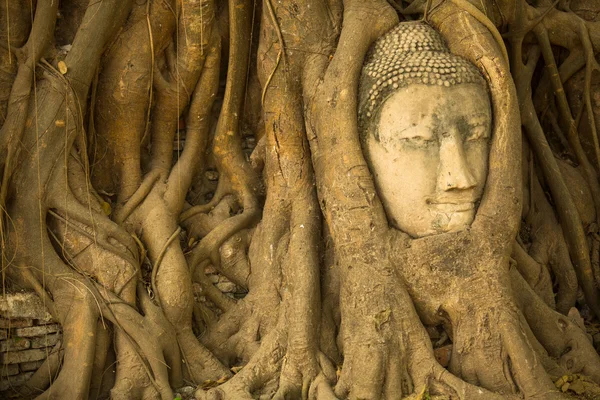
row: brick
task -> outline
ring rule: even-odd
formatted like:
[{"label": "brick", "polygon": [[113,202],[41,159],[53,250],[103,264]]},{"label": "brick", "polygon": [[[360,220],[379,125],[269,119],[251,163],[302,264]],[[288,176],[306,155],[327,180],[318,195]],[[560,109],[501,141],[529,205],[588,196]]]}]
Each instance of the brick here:
[{"label": "brick", "polygon": [[19,366],[16,364],[12,364],[8,365],[4,365],[0,366],[0,375],[1,377],[5,377],[15,375],[19,373]]},{"label": "brick", "polygon": [[44,335],[44,336],[32,338],[31,341],[31,348],[39,348],[50,347],[56,345],[60,339],[62,335],[60,333],[56,333],[54,334]]},{"label": "brick", "polygon": [[[41,360],[39,361],[25,362],[18,365],[21,371],[26,372],[32,371],[36,371],[43,365],[44,361],[45,360]],[[15,365],[17,364],[12,364]]]},{"label": "brick", "polygon": [[54,324],[58,322],[52,318],[49,314],[47,319],[35,319],[34,321],[34,325],[36,326],[41,325]]},{"label": "brick", "polygon": [[15,335],[22,337],[30,337],[41,336],[47,334],[58,332],[60,329],[60,324],[50,324],[52,325],[35,326],[17,329],[15,331]]},{"label": "brick", "polygon": [[0,318],[0,328],[3,329],[21,328],[25,327],[29,327],[33,325],[33,320],[31,319],[10,319]]},{"label": "brick", "polygon": [[448,366],[449,364],[452,352],[452,344],[444,346],[434,349],[434,355],[437,360],[444,368]]},{"label": "brick", "polygon": [[15,352],[9,352],[0,354],[0,360],[2,364],[19,364],[17,363],[36,361],[45,359],[47,355],[46,349],[30,349],[28,350],[23,350]]},{"label": "brick", "polygon": [[29,380],[34,373],[32,372],[23,373],[0,380],[0,391],[5,391],[13,387],[17,387],[23,384]]},{"label": "brick", "polygon": [[30,348],[31,344],[30,340],[24,338],[18,337],[13,337],[9,339],[0,342],[0,352],[15,351],[24,350]]}]

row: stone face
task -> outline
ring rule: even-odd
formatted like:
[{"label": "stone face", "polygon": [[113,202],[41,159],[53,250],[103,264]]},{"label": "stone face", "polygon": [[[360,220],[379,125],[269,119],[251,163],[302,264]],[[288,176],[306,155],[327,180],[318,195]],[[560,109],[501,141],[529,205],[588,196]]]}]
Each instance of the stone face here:
[{"label": "stone face", "polygon": [[16,318],[39,319],[43,320],[52,319],[51,315],[47,311],[39,297],[34,292],[25,292],[21,293],[13,293],[4,297],[0,297],[0,316],[3,318]]},{"label": "stone face", "polygon": [[0,318],[0,329],[9,329],[16,328],[29,327],[33,325],[33,320],[31,319],[16,319],[11,318],[11,319]]},{"label": "stone face", "polygon": [[8,331],[5,329],[0,329],[0,340],[4,340],[7,339],[8,335]]},{"label": "stone face", "polygon": [[15,352],[8,352],[0,354],[0,364],[14,364],[26,362],[37,361],[45,359],[47,355],[46,349],[30,349],[28,350],[23,350]]},{"label": "stone face", "polygon": [[51,334],[33,338],[31,340],[31,348],[38,348],[51,347],[56,345],[62,336],[59,332],[54,334]]},{"label": "stone face", "polygon": [[13,337],[9,339],[0,342],[0,352],[15,351],[27,349],[31,347],[31,342],[27,339],[19,337]]},{"label": "stone face", "polygon": [[34,372],[25,372],[27,373],[22,373],[18,375],[8,377],[7,379],[0,379],[0,392],[5,391],[13,387],[19,386],[26,382],[30,379]]},{"label": "stone face", "polygon": [[381,105],[378,120],[374,120],[365,139],[365,150],[376,185],[391,225],[413,237],[419,237],[462,230],[470,226],[474,218],[477,205],[482,196],[487,176],[492,117],[489,97],[483,86],[472,84],[463,84],[447,87],[414,84],[396,91]]},{"label": "stone face", "polygon": [[24,328],[16,329],[15,332],[16,335],[22,337],[31,337],[40,336],[57,332],[61,329],[59,324],[49,324],[51,325],[33,326]]}]

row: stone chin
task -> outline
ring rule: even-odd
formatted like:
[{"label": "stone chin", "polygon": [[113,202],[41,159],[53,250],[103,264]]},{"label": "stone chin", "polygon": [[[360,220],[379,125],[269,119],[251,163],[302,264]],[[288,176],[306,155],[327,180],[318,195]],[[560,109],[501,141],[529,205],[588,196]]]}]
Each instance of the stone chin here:
[{"label": "stone chin", "polygon": [[428,232],[416,235],[420,237],[435,234],[461,231],[469,227],[473,222],[475,215],[475,208],[469,209],[471,210],[451,212],[437,212],[437,214],[432,225],[432,230]]},{"label": "stone chin", "polygon": [[[441,211],[438,209],[429,208],[428,212],[429,216],[414,220],[412,224],[399,224],[396,218],[392,216],[390,222],[393,227],[406,233],[415,238],[419,238],[434,235],[452,232],[458,232],[469,228],[473,222],[476,214],[476,209],[474,204],[470,209],[459,211]],[[389,210],[386,211],[390,214]]]}]

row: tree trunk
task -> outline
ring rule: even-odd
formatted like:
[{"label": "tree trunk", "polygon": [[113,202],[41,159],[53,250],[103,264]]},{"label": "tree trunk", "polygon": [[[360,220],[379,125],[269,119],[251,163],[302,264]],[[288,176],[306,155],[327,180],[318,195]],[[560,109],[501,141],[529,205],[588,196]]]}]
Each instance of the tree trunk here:
[{"label": "tree trunk", "polygon": [[[173,399],[177,394],[198,399],[521,399],[595,398],[600,392],[600,358],[588,336],[600,317],[600,218],[599,144],[595,116],[599,114],[596,53],[600,52],[600,14],[589,1],[564,1],[380,0],[297,0],[285,2],[242,0],[121,0],[12,0],[0,5],[0,138],[2,278],[5,290],[34,289],[63,328],[62,344],[27,383],[11,391],[22,398]],[[359,136],[359,82],[365,58],[378,38],[407,20],[422,20],[441,34],[450,51],[475,65],[487,82],[493,115],[486,183],[473,223],[465,229],[417,238],[394,227]],[[114,373],[114,386],[107,392],[102,384]]]}]

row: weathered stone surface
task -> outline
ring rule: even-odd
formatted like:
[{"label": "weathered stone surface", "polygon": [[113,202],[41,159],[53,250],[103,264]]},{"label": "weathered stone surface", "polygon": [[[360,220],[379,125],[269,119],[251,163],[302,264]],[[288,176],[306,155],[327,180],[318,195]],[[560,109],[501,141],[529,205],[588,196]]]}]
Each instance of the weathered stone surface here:
[{"label": "weathered stone surface", "polygon": [[0,363],[5,364],[15,364],[24,362],[28,362],[42,360],[46,358],[47,354],[46,349],[31,349],[27,350],[23,350],[16,352],[8,352],[0,354]]},{"label": "weathered stone surface", "polygon": [[0,352],[14,351],[23,350],[30,348],[31,344],[30,340],[24,338],[18,337],[13,337],[9,339],[0,342]]},{"label": "weathered stone surface", "polygon": [[216,181],[219,179],[219,175],[218,171],[210,170],[209,170],[205,172],[205,176],[207,180],[212,181]]},{"label": "weathered stone surface", "polygon": [[9,378],[0,380],[0,391],[6,391],[12,387],[16,387],[21,385],[29,380],[33,374],[33,372],[25,372],[27,373],[22,373],[18,375],[7,377]]},{"label": "weathered stone surface", "polygon": [[4,318],[22,318],[48,320],[52,318],[38,296],[34,292],[9,293],[4,297],[0,297],[0,316]]},{"label": "weathered stone surface", "polygon": [[51,325],[33,326],[24,328],[16,329],[15,332],[16,335],[22,337],[29,337],[40,336],[57,332],[61,329],[59,324],[49,324]]},{"label": "weathered stone surface", "polygon": [[238,291],[237,285],[230,281],[225,277],[220,275],[216,275],[218,276],[218,282],[215,286],[220,290],[225,293],[233,293]]},{"label": "weathered stone surface", "polygon": [[26,362],[19,364],[19,366],[20,370],[26,372],[32,371],[36,371],[41,367],[44,362],[44,359],[39,361]]},{"label": "weathered stone surface", "polygon": [[237,287],[234,283],[230,282],[220,282],[216,284],[216,285],[218,289],[225,293],[232,293],[237,291]]},{"label": "weathered stone surface", "polygon": [[4,365],[0,366],[0,375],[1,377],[5,377],[15,375],[19,373],[19,366],[16,364],[12,364],[8,365]]},{"label": "weathered stone surface", "polygon": [[56,345],[60,339],[62,335],[59,333],[55,333],[53,334],[45,335],[40,337],[32,338],[31,341],[31,348],[37,348],[50,347]]},{"label": "weathered stone surface", "polygon": [[8,331],[5,329],[0,329],[0,340],[4,340],[7,339],[8,335]]},{"label": "weathered stone surface", "polygon": [[0,329],[9,329],[16,328],[29,327],[33,325],[33,320],[31,319],[27,319],[9,318],[11,319],[0,318]]}]

